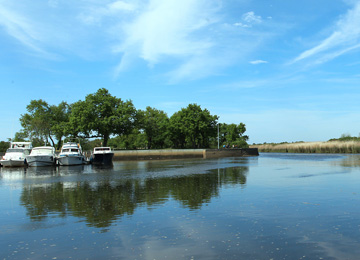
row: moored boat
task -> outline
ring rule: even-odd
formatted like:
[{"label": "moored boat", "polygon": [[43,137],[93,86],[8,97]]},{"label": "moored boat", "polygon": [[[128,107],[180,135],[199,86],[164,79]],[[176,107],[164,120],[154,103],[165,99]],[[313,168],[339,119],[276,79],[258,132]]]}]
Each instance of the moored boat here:
[{"label": "moored boat", "polygon": [[92,164],[99,165],[107,165],[112,164],[112,161],[114,154],[110,147],[95,147],[93,151],[93,153],[90,160]]},{"label": "moored boat", "polygon": [[26,156],[29,155],[32,148],[32,146],[31,142],[11,142],[10,144],[10,148],[8,148],[5,154],[0,161],[0,164],[5,167],[22,167],[26,166]]},{"label": "moored boat", "polygon": [[55,148],[50,146],[40,146],[42,147],[37,147],[33,148],[30,154],[31,155],[26,156],[26,159],[28,166],[37,166],[35,167],[42,166],[54,166],[56,162],[56,159]]},{"label": "moored boat", "polygon": [[58,157],[57,156],[57,161],[59,165],[63,166],[80,165],[85,164],[85,158],[82,151],[80,144],[73,142],[66,142],[68,143],[64,143],[61,149],[61,151]]}]

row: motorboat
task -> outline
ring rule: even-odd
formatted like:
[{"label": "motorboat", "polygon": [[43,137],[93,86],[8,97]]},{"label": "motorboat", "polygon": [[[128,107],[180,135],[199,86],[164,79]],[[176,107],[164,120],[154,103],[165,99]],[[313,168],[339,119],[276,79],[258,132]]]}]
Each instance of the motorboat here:
[{"label": "motorboat", "polygon": [[110,147],[95,147],[93,151],[93,153],[90,160],[91,163],[97,165],[107,165],[112,164],[112,161],[114,154]]},{"label": "motorboat", "polygon": [[26,159],[28,166],[54,166],[56,162],[56,159],[55,148],[50,146],[39,146],[41,147],[36,147],[32,149],[30,155],[26,156]]},{"label": "motorboat", "polygon": [[10,145],[5,154],[0,161],[0,164],[5,167],[22,167],[26,166],[27,162],[26,161],[26,156],[30,154],[32,147],[32,146],[31,142],[11,142]]},{"label": "motorboat", "polygon": [[57,161],[60,166],[61,166],[81,165],[86,163],[85,158],[83,154],[82,149],[79,143],[71,142],[66,142],[68,143],[64,143],[62,147],[58,157],[57,156]]}]

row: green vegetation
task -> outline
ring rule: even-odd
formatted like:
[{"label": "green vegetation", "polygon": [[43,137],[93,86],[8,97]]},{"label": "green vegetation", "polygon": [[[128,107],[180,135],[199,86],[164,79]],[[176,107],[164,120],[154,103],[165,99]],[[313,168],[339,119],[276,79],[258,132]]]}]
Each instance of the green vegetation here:
[{"label": "green vegetation", "polygon": [[9,142],[1,141],[0,142],[0,153],[2,153],[7,152],[5,151],[9,148],[10,144]]},{"label": "green vegetation", "polygon": [[230,124],[218,123],[219,117],[210,113],[207,109],[202,109],[198,104],[191,104],[175,113],[170,117],[163,111],[148,106],[144,111],[136,109],[131,100],[124,101],[110,94],[107,89],[101,88],[95,93],[87,95],[84,100],[80,100],[72,104],[62,102],[58,105],[50,105],[42,99],[32,100],[26,108],[27,112],[20,117],[22,129],[16,133],[12,141],[19,141],[32,140],[34,147],[50,143],[59,150],[64,138],[80,138],[85,151],[101,145],[121,149],[153,149],[176,148],[215,148],[218,144],[218,126],[220,134],[220,145],[232,146],[242,148],[248,147],[248,136],[244,135],[246,129],[245,124]]},{"label": "green vegetation", "polygon": [[336,139],[336,138],[331,139],[328,141],[343,141],[341,142],[350,141],[355,141],[360,142],[360,137],[352,137],[351,135],[347,134],[342,134],[341,137]]},{"label": "green vegetation", "polygon": [[360,153],[360,137],[352,137],[346,134],[342,134],[340,138],[333,138],[326,142],[299,142],[289,143],[285,142],[279,143],[273,143],[255,144],[249,147],[258,148],[259,152],[263,152],[300,153]]},{"label": "green vegetation", "polygon": [[[41,100],[32,100],[26,108],[28,112],[20,117],[20,123],[23,128],[20,132],[16,133],[15,136],[14,141],[25,141],[26,137],[32,140],[34,146],[42,145],[46,142],[49,143],[49,138],[51,142],[53,147],[60,149],[61,143],[63,138],[65,134],[64,129],[69,122],[70,110],[70,106],[66,102],[62,102],[57,106],[54,105],[50,106],[47,102],[40,99]],[[57,145],[55,145],[55,140],[57,140]]]}]

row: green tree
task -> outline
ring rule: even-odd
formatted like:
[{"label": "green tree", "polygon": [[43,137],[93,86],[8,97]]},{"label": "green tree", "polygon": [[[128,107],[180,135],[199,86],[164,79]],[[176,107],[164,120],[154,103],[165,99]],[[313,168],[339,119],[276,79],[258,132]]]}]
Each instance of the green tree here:
[{"label": "green tree", "polygon": [[169,119],[166,113],[160,110],[155,109],[148,106],[145,111],[138,111],[139,117],[139,126],[144,132],[146,136],[147,144],[147,149],[158,148],[164,148],[165,146],[166,140],[168,133]]},{"label": "green tree", "polygon": [[125,135],[117,136],[109,140],[109,145],[112,147],[120,149],[142,149],[146,148],[147,145],[146,136],[143,132],[135,128],[134,128],[131,133],[129,133]]},{"label": "green tree", "polygon": [[2,153],[6,152],[6,151],[9,147],[10,146],[10,142],[0,141],[0,152]]},{"label": "green tree", "polygon": [[200,106],[196,104],[189,104],[187,108],[183,108],[179,111],[174,114],[170,119],[170,125],[171,139],[175,147],[186,148],[184,147],[199,148],[205,148],[209,147],[210,143],[210,139],[215,138],[217,134],[217,124],[218,116],[209,114],[211,113],[206,109],[202,110]]},{"label": "green tree", "polygon": [[101,88],[96,93],[87,95],[84,101],[75,102],[71,107],[71,114],[69,120],[69,124],[67,128],[67,133],[71,135],[86,138],[103,138],[103,145],[106,146],[111,135],[116,134],[122,135],[130,133],[135,126],[136,114],[136,110],[131,100],[125,102],[120,99],[113,96],[105,88]]},{"label": "green tree", "polygon": [[50,140],[53,146],[55,147],[55,140],[59,141],[57,147],[59,150],[64,131],[65,126],[68,122],[69,106],[66,102],[61,102],[58,106],[54,105],[50,106],[46,101],[40,99],[38,100],[32,100],[26,108],[28,112],[20,116],[20,120],[21,126],[24,128],[17,134],[16,139],[26,139],[26,137],[30,138],[32,141],[37,140],[42,145]]},{"label": "green tree", "polygon": [[70,107],[70,105],[63,101],[60,104],[56,106],[57,105],[50,106],[50,108],[52,116],[52,121],[51,132],[52,134],[58,142],[57,143],[56,149],[60,149],[62,144],[62,140],[65,135],[65,130],[67,126],[69,123],[69,117],[71,112]]},{"label": "green tree", "polygon": [[245,124],[241,123],[237,125],[235,124],[227,124],[223,123],[219,125],[220,129],[220,143],[223,145],[230,145],[230,146],[234,145],[240,148],[247,148],[248,146],[247,142],[248,138],[248,136],[244,134],[246,130],[246,128]]}]

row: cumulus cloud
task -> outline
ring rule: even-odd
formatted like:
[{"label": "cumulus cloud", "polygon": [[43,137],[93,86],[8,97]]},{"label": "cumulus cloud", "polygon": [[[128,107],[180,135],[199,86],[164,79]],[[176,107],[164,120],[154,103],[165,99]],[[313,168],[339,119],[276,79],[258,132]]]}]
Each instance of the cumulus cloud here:
[{"label": "cumulus cloud", "polygon": [[315,63],[322,63],[328,61],[351,51],[360,47],[360,2],[357,2],[354,7],[350,10],[341,18],[336,22],[335,28],[331,35],[325,39],[316,46],[310,49],[303,52],[297,57],[295,58],[293,62],[296,62],[314,57],[316,59]]}]

